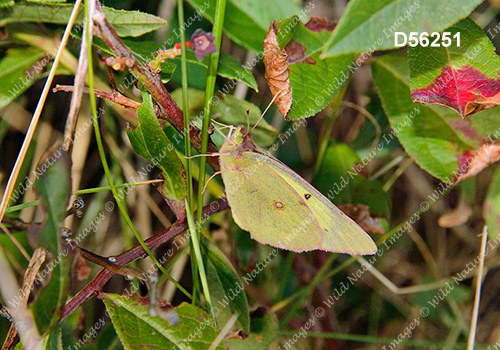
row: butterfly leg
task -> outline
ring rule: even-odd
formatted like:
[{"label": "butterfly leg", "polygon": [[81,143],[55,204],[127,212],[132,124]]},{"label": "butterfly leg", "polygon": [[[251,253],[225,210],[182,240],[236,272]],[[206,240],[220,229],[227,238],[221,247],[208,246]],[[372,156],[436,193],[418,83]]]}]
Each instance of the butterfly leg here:
[{"label": "butterfly leg", "polygon": [[222,171],[217,171],[219,172],[216,172],[208,179],[203,188],[202,193],[203,194],[204,194],[207,186],[211,179],[218,175],[222,173]]}]

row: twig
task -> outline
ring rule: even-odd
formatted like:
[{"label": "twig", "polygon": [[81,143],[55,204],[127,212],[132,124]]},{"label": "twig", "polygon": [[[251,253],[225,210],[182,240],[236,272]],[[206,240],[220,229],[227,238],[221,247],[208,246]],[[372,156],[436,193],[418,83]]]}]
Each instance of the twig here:
[{"label": "twig", "polygon": [[[123,107],[132,110],[137,110],[137,108],[141,106],[141,103],[135,101],[124,96],[117,91],[109,92],[98,90],[94,90],[94,94],[98,97],[106,99]],[[70,92],[75,91],[75,87],[70,85],[61,85],[57,84],[52,90],[54,92],[64,91],[65,92]],[[90,90],[85,86],[82,90],[83,94],[84,93],[90,94]]]},{"label": "twig", "polygon": [[479,268],[478,268],[476,284],[476,290],[473,309],[468,341],[468,345],[467,349],[472,350],[474,347],[475,338],[477,326],[478,312],[480,300],[483,274],[484,262],[487,241],[488,231],[488,227],[484,225],[482,236]]},{"label": "twig", "polygon": [[[104,269],[99,272],[90,283],[86,286],[72,299],[66,304],[62,315],[62,320],[67,317],[104,286],[104,284],[114,275],[111,271]],[[146,240],[145,243],[150,250],[153,250],[187,229],[187,224],[184,219],[182,222],[176,222],[166,230]],[[122,266],[146,256],[146,253],[140,245],[137,245],[132,248],[115,257],[116,259],[115,264]],[[222,198],[203,208],[203,217],[207,217],[214,214],[228,209],[228,204],[226,199]]]}]

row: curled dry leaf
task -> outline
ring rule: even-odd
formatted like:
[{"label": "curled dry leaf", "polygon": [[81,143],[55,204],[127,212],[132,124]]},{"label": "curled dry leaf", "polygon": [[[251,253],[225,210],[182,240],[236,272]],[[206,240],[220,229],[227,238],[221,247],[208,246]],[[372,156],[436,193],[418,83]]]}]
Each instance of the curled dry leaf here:
[{"label": "curled dry leaf", "polygon": [[345,204],[338,207],[347,215],[365,230],[366,232],[374,234],[383,234],[385,233],[384,229],[381,224],[380,219],[375,217],[371,216],[368,206],[361,204]]},{"label": "curled dry leaf", "polygon": [[288,55],[285,49],[280,50],[276,35],[276,21],[273,21],[270,26],[269,30],[264,39],[264,54],[265,76],[268,82],[268,85],[274,98],[279,93],[281,94],[275,99],[275,103],[282,114],[286,119],[292,103],[292,89],[290,84],[288,67],[289,65]]},{"label": "curled dry leaf", "polygon": [[464,152],[458,159],[458,173],[453,180],[453,184],[478,174],[485,168],[500,160],[500,142],[498,141],[489,143],[485,143],[478,149],[474,153],[469,151]]}]

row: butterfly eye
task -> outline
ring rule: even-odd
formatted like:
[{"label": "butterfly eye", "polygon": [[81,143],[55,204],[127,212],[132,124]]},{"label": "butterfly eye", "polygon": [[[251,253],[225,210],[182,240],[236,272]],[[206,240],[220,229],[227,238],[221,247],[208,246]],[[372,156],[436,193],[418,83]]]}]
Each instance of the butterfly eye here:
[{"label": "butterfly eye", "polygon": [[237,144],[241,144],[243,141],[243,134],[242,136],[239,132],[235,137],[235,141]]}]

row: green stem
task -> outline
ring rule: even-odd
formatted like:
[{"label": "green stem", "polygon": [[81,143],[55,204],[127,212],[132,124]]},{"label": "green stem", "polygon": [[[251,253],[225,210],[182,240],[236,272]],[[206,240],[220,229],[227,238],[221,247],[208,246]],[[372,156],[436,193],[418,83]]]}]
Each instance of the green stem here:
[{"label": "green stem", "polygon": [[[214,91],[219,59],[221,42],[226,4],[226,0],[217,0],[213,25],[213,34],[215,38],[214,44],[216,45],[218,52],[210,55],[209,60],[205,94],[204,111],[202,129],[202,137],[200,154],[207,154],[208,137],[208,129],[210,121],[212,105],[212,98],[214,94]],[[202,190],[205,182],[206,162],[207,162],[206,157],[201,157],[200,160],[199,176],[198,205],[199,209],[203,207],[203,199]],[[197,219],[198,225],[201,223],[201,211],[198,211]]]},{"label": "green stem", "polygon": [[[208,129],[210,121],[212,105],[212,99],[214,92],[219,60],[224,19],[225,14],[226,0],[217,0],[213,25],[213,34],[215,38],[214,43],[217,48],[217,53],[211,54],[209,58],[205,95],[204,110],[202,129],[202,133],[200,154],[207,154],[208,148]],[[198,199],[197,208],[203,208],[203,190],[205,182],[205,178],[207,158],[202,156],[200,159],[198,185]],[[202,213],[198,209],[197,218],[197,228],[201,228]],[[200,269],[200,276],[203,285],[206,278]],[[198,242],[201,235],[201,229],[196,231],[198,238]],[[210,307],[212,314],[214,313],[211,307]],[[207,293],[208,289],[203,292]]]},{"label": "green stem", "polygon": [[326,119],[326,127],[322,127],[323,135],[319,146],[317,159],[315,165],[313,172],[313,180],[316,176],[323,161],[328,146],[330,141],[330,136],[332,132],[335,120],[340,107],[348,85],[347,83],[344,83],[330,104],[333,108],[331,118]]},{"label": "green stem", "polygon": [[[190,224],[193,220],[193,218],[188,216],[194,212],[193,185],[192,170],[192,164],[191,157],[192,153],[189,135],[190,130],[189,115],[188,81],[187,78],[187,68],[185,40],[184,9],[182,0],[177,1],[179,27],[180,31],[181,51],[181,64],[182,88],[183,110],[184,144],[186,159],[185,165],[186,169],[187,185],[187,201],[186,205],[189,210],[185,210],[188,217],[188,222],[189,232],[197,232]],[[195,305],[198,301],[198,297],[199,281],[197,277],[198,275],[198,266],[196,262],[195,256],[191,254],[191,262],[193,281],[193,297],[192,301]],[[191,237],[190,245],[192,251],[196,252],[194,245],[197,244],[198,240]]]}]

